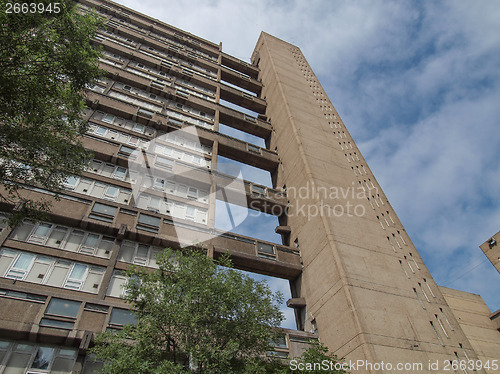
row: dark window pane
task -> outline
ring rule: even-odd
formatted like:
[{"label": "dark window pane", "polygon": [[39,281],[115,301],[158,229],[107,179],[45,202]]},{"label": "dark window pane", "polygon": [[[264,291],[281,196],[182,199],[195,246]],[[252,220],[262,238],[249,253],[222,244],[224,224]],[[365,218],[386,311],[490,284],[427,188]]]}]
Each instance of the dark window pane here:
[{"label": "dark window pane", "polygon": [[46,318],[42,318],[40,322],[40,326],[51,327],[61,328],[68,329],[73,329],[74,325],[74,323],[73,322],[69,322],[54,320]]},{"label": "dark window pane", "polygon": [[66,300],[62,299],[52,298],[45,312],[46,314],[50,314],[68,317],[76,318],[81,304],[81,302]]},{"label": "dark window pane", "polygon": [[274,246],[268,244],[262,243],[258,243],[258,251],[261,252],[271,254],[275,254],[274,250]]},{"label": "dark window pane", "polygon": [[159,227],[161,220],[160,218],[143,214],[140,214],[138,223],[154,226],[157,227]]},{"label": "dark window pane", "polygon": [[109,323],[119,325],[136,324],[137,322],[135,315],[130,311],[125,309],[113,308],[110,318]]},{"label": "dark window pane", "polygon": [[96,304],[90,303],[86,303],[85,305],[85,309],[88,310],[103,312],[107,312],[109,308],[107,306]]},{"label": "dark window pane", "polygon": [[92,212],[105,215],[112,216],[114,217],[118,208],[111,206],[99,203],[95,203],[92,209]]},{"label": "dark window pane", "polygon": [[34,360],[31,366],[31,368],[37,369],[41,369],[45,370],[49,368],[48,367],[53,356],[54,352],[54,348],[42,347],[41,346],[38,350]]}]

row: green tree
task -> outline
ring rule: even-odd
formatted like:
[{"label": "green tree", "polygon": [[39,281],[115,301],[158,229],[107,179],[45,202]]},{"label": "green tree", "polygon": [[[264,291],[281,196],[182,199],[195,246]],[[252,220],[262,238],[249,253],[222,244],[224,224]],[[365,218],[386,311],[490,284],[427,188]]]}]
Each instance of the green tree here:
[{"label": "green tree", "polygon": [[348,371],[343,370],[341,365],[343,360],[339,360],[337,356],[329,352],[327,347],[323,344],[317,341],[311,341],[311,345],[309,349],[304,352],[296,361],[296,363],[285,370],[282,374],[322,374],[326,373],[339,374],[344,374]]},{"label": "green tree", "polygon": [[28,8],[19,10],[9,6],[10,1],[0,0],[0,183],[4,188],[0,190],[0,203],[18,204],[18,209],[10,218],[10,223],[15,224],[28,215],[32,217],[51,208],[48,200],[34,202],[20,193],[23,184],[36,185],[57,193],[68,176],[81,173],[88,163],[89,156],[78,139],[86,130],[86,124],[81,118],[85,102],[86,86],[102,75],[98,65],[99,51],[91,45],[90,39],[103,22],[94,14],[80,14],[73,1],[69,0],[27,2]]},{"label": "green tree", "polygon": [[106,363],[102,372],[111,374],[136,373],[146,374],[153,373],[268,373],[276,363],[265,358],[267,350],[271,349],[270,342],[276,339],[283,316],[279,309],[282,297],[279,293],[274,295],[265,282],[258,282],[232,268],[227,256],[215,262],[200,250],[174,251],[168,250],[158,256],[159,269],[153,271],[142,268],[133,267],[128,271],[127,298],[137,318],[137,324],[127,326],[119,333],[106,333],[97,337],[93,352]]}]

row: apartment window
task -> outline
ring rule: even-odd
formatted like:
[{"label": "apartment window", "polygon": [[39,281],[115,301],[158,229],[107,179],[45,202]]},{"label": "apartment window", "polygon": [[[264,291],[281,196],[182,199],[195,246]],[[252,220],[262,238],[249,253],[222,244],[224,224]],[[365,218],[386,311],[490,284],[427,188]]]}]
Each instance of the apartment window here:
[{"label": "apartment window", "polygon": [[126,291],[126,286],[128,279],[120,270],[114,270],[113,274],[110,280],[106,295],[119,298],[125,295]]},{"label": "apartment window", "polygon": [[139,108],[138,110],[138,114],[148,118],[152,118],[154,114],[154,112],[148,110],[142,109],[144,108]]},{"label": "apartment window", "polygon": [[262,196],[266,196],[266,188],[261,186],[253,185],[252,183],[251,192],[254,194]]},{"label": "apartment window", "polygon": [[52,298],[50,301],[45,313],[46,314],[71,318],[76,318],[78,314],[81,304],[81,302],[56,298]]},{"label": "apartment window", "polygon": [[126,156],[130,156],[135,150],[135,148],[133,148],[126,146],[122,145],[120,149],[119,153]]},{"label": "apartment window", "polygon": [[107,113],[100,119],[104,122],[111,124],[114,122],[115,118],[116,117],[110,114]]},{"label": "apartment window", "polygon": [[104,305],[96,304],[87,302],[85,305],[84,309],[90,311],[96,312],[107,313],[109,309],[109,307]]},{"label": "apartment window", "polygon": [[194,187],[188,187],[187,196],[189,198],[193,199],[197,199],[198,197],[198,189]]},{"label": "apartment window", "polygon": [[187,207],[186,205],[185,218],[188,220],[194,221],[195,219],[195,213],[196,211],[194,207],[188,205]]},{"label": "apartment window", "polygon": [[117,211],[117,208],[115,207],[104,204],[99,203],[95,203],[93,207],[92,208],[91,214],[89,214],[89,218],[90,218],[107,222],[111,223],[112,222]]},{"label": "apartment window", "polygon": [[276,255],[275,251],[275,247],[272,245],[265,243],[258,242],[257,244],[258,254],[259,257],[274,259]]},{"label": "apartment window", "polygon": [[259,154],[261,153],[261,149],[258,147],[251,144],[247,143],[248,151],[249,151]]},{"label": "apartment window", "polygon": [[[38,302],[45,302],[46,298],[46,296],[44,296],[28,293],[4,289],[0,289],[0,296],[11,298],[26,300],[28,300]],[[1,363],[1,358],[0,361]]]},{"label": "apartment window", "polygon": [[30,241],[39,244],[44,244],[52,226],[51,224],[46,223],[42,223],[38,225],[33,233],[30,237]]},{"label": "apartment window", "polygon": [[40,320],[40,326],[61,328],[68,329],[73,329],[75,321],[78,315],[81,304],[81,302],[74,301],[55,298],[52,298],[45,312],[44,317]]},{"label": "apartment window", "polygon": [[165,179],[163,178],[156,178],[154,179],[153,188],[158,189],[163,191],[165,187]]},{"label": "apartment window", "polygon": [[145,126],[141,124],[136,123],[133,129],[133,131],[141,133],[144,133],[145,130]]},{"label": "apartment window", "polygon": [[15,374],[19,373],[34,374],[50,373],[67,374],[71,373],[77,356],[77,350],[68,348],[35,345],[28,343],[21,343],[10,341],[0,341],[0,364],[3,362],[4,374]]},{"label": "apartment window", "polygon": [[155,165],[161,168],[171,169],[173,165],[173,160],[168,159],[160,156],[157,156],[156,160]]},{"label": "apartment window", "polygon": [[105,191],[104,196],[104,198],[115,200],[118,196],[120,189],[114,186],[108,186]]},{"label": "apartment window", "polygon": [[[35,255],[28,253],[21,253],[14,262],[11,267],[8,271],[5,276],[7,278],[18,280],[24,279],[33,262]],[[14,254],[17,254],[13,251],[3,250],[3,255]]]},{"label": "apartment window", "polygon": [[100,126],[96,126],[96,128],[94,130],[94,134],[101,136],[105,136],[107,132],[107,128]]},{"label": "apartment window", "polygon": [[127,172],[127,169],[123,167],[117,167],[114,172],[113,175],[114,178],[117,179],[121,180],[125,180]]},{"label": "apartment window", "polygon": [[68,177],[64,183],[63,183],[66,188],[73,189],[75,188],[79,181],[79,178],[74,176],[69,176],[71,177]]},{"label": "apartment window", "polygon": [[148,215],[140,213],[138,221],[136,228],[146,231],[157,233],[160,225],[161,219],[161,218]]},{"label": "apartment window", "polygon": [[135,324],[137,323],[137,320],[134,314],[129,310],[117,308],[113,308],[113,309],[110,316],[109,322],[109,326],[112,328],[120,328],[124,326],[124,325]]},{"label": "apartment window", "polygon": [[82,288],[84,280],[86,279],[88,268],[88,266],[79,263],[75,263],[72,267],[67,279],[64,285],[64,288],[76,290],[80,290]]}]

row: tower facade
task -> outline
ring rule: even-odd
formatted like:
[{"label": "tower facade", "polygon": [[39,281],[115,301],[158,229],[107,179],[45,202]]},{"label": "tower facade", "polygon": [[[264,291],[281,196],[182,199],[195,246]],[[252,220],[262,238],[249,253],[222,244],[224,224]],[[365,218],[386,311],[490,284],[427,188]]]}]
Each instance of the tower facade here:
[{"label": "tower facade", "polygon": [[[321,340],[340,357],[371,362],[416,363],[440,362],[476,356],[441,293],[348,131],[301,52],[297,47],[262,32],[252,58],[264,86],[261,95],[267,102],[266,114],[273,129],[269,148],[277,151],[280,161],[275,177],[275,185],[287,190],[289,207],[287,224],[291,231],[291,241],[299,244],[303,266],[302,274],[292,283],[292,297],[305,299],[305,306],[298,310],[299,326],[303,324],[306,330],[317,330]],[[360,368],[370,373],[370,368]]]},{"label": "tower facade", "polygon": [[[118,329],[134,320],[123,299],[124,271],[130,264],[156,268],[155,254],[163,248],[197,244],[214,257],[229,251],[236,268],[290,280],[292,297],[287,304],[295,310],[297,330],[285,330],[286,338],[273,354],[286,359],[300,354],[310,338],[318,338],[340,357],[372,363],[422,363],[425,373],[429,361],[439,361],[441,368],[445,361],[477,357],[463,332],[361,154],[298,47],[262,32],[250,64],[224,53],[220,46],[109,1],[81,0],[81,11],[96,10],[106,19],[106,29],[99,32],[93,42],[103,48],[101,66],[108,75],[89,89],[86,117],[91,125],[82,142],[95,154],[89,169],[81,176],[68,179],[46,222],[25,222],[13,230],[3,225],[0,234],[0,373],[92,373],[98,365],[89,360],[87,351],[96,332]],[[229,202],[279,217],[276,231],[283,238],[280,244],[219,230],[215,224],[217,201]],[[273,187],[225,174],[218,165],[222,157],[265,170],[272,175]],[[220,132],[222,124],[265,140],[265,147]],[[23,193],[33,199],[48,198],[53,192],[27,186]],[[356,372],[384,372],[360,365]],[[15,207],[3,203],[1,210],[7,212]]]}]

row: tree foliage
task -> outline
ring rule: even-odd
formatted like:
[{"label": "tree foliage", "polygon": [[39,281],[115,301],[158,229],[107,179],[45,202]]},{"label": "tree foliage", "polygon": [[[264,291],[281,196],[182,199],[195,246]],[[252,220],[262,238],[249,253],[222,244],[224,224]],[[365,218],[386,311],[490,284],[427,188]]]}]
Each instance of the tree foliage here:
[{"label": "tree foliage", "polygon": [[182,251],[165,250],[156,257],[160,269],[153,270],[132,266],[127,272],[129,279],[126,288],[126,297],[136,317],[137,324],[125,326],[120,332],[107,332],[97,336],[92,351],[104,365],[101,372],[107,374],[191,374],[195,373],[212,374],[230,373],[237,374],[282,374],[325,373],[345,374],[344,370],[311,371],[312,365],[326,361],[334,363],[340,361],[323,345],[315,340],[296,362],[302,364],[295,368],[283,361],[266,357],[267,352],[274,349],[272,342],[281,337],[279,327],[283,319],[279,306],[283,301],[281,293],[273,294],[265,282],[259,282],[240,272],[231,268],[231,262],[228,257],[223,257],[216,262],[201,251],[194,249]]},{"label": "tree foliage", "polygon": [[[86,130],[86,124],[81,118],[85,102],[86,86],[102,75],[98,65],[99,51],[91,45],[90,38],[103,23],[95,14],[79,14],[72,0],[59,0],[59,12],[30,12],[6,13],[7,0],[0,0],[1,7],[0,20],[0,182],[5,188],[0,193],[0,202],[20,203],[17,217],[11,216],[11,224],[38,211],[46,211],[51,205],[46,201],[31,201],[19,194],[21,184],[36,185],[55,192],[59,191],[63,182],[69,175],[80,174],[87,164],[89,156],[78,139]],[[47,8],[50,1],[41,0],[36,3],[43,4]]]},{"label": "tree foliage", "polygon": [[199,373],[258,373],[257,368],[267,365],[263,360],[283,318],[279,308],[282,298],[281,294],[273,294],[265,282],[259,282],[231,268],[230,260],[224,257],[217,263],[198,250],[175,252],[168,250],[158,256],[159,269],[154,271],[133,267],[127,272],[130,277],[127,287],[127,298],[137,317],[137,325],[127,327],[119,334],[107,333],[99,337],[94,352],[106,362],[104,373],[186,373],[191,372],[186,366]]}]

